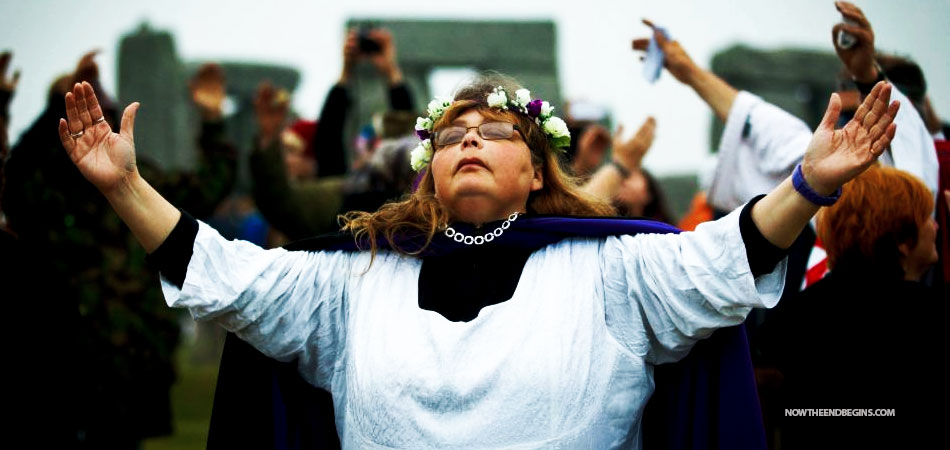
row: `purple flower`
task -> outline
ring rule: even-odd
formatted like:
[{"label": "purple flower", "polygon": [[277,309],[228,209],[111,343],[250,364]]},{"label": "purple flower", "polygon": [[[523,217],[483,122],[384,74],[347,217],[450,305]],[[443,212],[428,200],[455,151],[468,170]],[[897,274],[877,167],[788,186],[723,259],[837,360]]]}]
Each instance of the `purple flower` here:
[{"label": "purple flower", "polygon": [[527,114],[532,117],[538,117],[541,111],[543,100],[537,99],[530,102],[527,106]]},{"label": "purple flower", "polygon": [[416,128],[415,133],[420,140],[424,140],[429,139],[430,135],[430,131],[423,129],[417,129]]}]

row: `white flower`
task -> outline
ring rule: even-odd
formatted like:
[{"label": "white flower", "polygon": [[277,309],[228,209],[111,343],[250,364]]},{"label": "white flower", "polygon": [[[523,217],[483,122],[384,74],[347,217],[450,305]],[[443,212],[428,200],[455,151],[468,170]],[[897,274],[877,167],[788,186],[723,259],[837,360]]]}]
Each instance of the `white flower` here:
[{"label": "white flower", "polygon": [[495,88],[493,92],[488,95],[487,100],[488,106],[495,108],[507,109],[507,105],[508,101],[505,91],[500,86],[497,88]]},{"label": "white flower", "polygon": [[527,89],[521,88],[523,89],[519,89],[515,92],[516,98],[516,103],[524,107],[525,107],[531,102],[530,91]]},{"label": "white flower", "polygon": [[441,117],[445,110],[447,108],[451,105],[451,101],[443,98],[437,97],[428,104],[427,110],[429,117],[432,121],[436,121]]},{"label": "white flower", "polygon": [[569,136],[569,131],[565,122],[561,119],[557,117],[551,117],[544,121],[543,126],[545,133],[555,138],[561,138],[559,137]]},{"label": "white flower", "polygon": [[431,148],[431,144],[429,140],[423,140],[411,153],[411,166],[413,170],[418,171],[431,161],[432,153]]},{"label": "white flower", "polygon": [[543,101],[542,104],[540,114],[541,117],[548,117],[553,113],[554,107],[551,106],[548,101]]},{"label": "white flower", "polygon": [[432,119],[428,118],[418,117],[415,127],[416,130],[424,130],[431,131],[432,127],[433,127],[433,123]]}]

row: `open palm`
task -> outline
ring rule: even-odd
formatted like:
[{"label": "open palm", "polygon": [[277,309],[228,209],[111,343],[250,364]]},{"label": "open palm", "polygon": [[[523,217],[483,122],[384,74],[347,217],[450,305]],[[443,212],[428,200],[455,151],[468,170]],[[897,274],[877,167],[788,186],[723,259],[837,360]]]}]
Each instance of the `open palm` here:
[{"label": "open palm", "polygon": [[73,91],[66,94],[67,119],[60,119],[59,134],[64,147],[73,162],[84,176],[102,192],[106,193],[113,190],[137,174],[133,137],[134,118],[139,104],[134,102],[126,108],[123,114],[119,133],[114,133],[109,125],[104,119],[103,113],[92,87],[88,82],[74,84]]},{"label": "open palm", "polygon": [[814,134],[803,159],[803,172],[809,185],[821,193],[830,193],[868,168],[881,155],[895,135],[897,125],[892,123],[900,105],[896,101],[888,105],[892,87],[887,82],[880,82],[872,90],[855,113],[854,118],[838,131],[833,128],[841,111],[841,102],[837,95],[833,95],[822,121]]}]

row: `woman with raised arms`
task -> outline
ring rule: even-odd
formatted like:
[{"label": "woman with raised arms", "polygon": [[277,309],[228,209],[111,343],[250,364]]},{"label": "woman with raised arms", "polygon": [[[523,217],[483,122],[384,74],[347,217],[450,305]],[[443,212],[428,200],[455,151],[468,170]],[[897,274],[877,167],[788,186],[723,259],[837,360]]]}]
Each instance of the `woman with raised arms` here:
[{"label": "woman with raised arms", "polygon": [[161,269],[164,294],[170,307],[188,307],[195,318],[216,321],[273,359],[297,362],[301,377],[333,395],[338,433],[344,448],[516,447],[521,448],[639,448],[642,411],[653,390],[653,365],[681,359],[695,343],[719,328],[741,323],[752,307],[773,307],[782,292],[785,266],[782,249],[788,247],[821,205],[833,204],[840,187],[873,164],[894,136],[898,103],[886,104],[891,88],[885,81],[877,85],[845,128],[834,131],[841,101],[834,95],[796,173],[772,191],[720,219],[679,235],[663,225],[642,221],[582,218],[612,213],[610,207],[584,196],[558,166],[555,152],[570,141],[565,127],[551,106],[503,77],[487,76],[475,80],[449,100],[434,100],[416,126],[423,144],[413,153],[413,167],[423,172],[417,189],[403,200],[385,205],[375,213],[348,213],[343,224],[358,245],[355,249],[309,251],[265,250],[243,241],[230,241],[167,202],[139,176],[132,133],[138,103],[126,107],[118,134],[105,123],[92,86],[78,83],[66,98],[68,119],[60,122],[59,135],[74,164],[105,196]]}]

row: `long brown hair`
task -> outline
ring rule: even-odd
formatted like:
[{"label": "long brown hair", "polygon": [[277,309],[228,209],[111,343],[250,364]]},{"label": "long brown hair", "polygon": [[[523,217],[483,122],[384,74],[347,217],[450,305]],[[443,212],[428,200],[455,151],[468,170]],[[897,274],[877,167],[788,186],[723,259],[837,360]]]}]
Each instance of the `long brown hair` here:
[{"label": "long brown hair", "polygon": [[[439,129],[470,110],[476,110],[487,119],[508,121],[518,125],[531,152],[532,165],[542,170],[543,188],[528,195],[527,213],[587,216],[599,216],[614,215],[615,211],[612,206],[581,191],[576,180],[562,169],[555,152],[544,133],[533,119],[521,114],[490,108],[487,104],[487,95],[497,86],[502,86],[507,93],[513,93],[521,87],[512,79],[496,73],[482,74],[455,94],[453,103],[433,126],[433,130]],[[359,245],[368,241],[374,258],[378,247],[378,240],[382,237],[390,243],[393,250],[403,254],[416,255],[422,252],[431,242],[436,233],[445,228],[450,220],[449,213],[435,197],[435,184],[432,171],[427,168],[416,190],[399,201],[385,204],[373,213],[355,211],[346,213],[340,216],[344,231],[351,232]],[[396,236],[416,235],[424,237],[424,244],[418,249],[408,249],[398,246]]]}]

